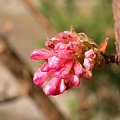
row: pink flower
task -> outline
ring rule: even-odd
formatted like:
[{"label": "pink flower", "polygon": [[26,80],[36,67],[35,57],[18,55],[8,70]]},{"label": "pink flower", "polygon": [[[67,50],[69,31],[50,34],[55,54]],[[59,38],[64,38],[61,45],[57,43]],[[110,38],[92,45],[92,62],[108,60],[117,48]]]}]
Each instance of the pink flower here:
[{"label": "pink flower", "polygon": [[83,64],[85,68],[85,69],[89,70],[93,69],[94,65],[94,61],[90,58],[84,58],[84,63]]},{"label": "pink flower", "polygon": [[54,75],[60,78],[67,78],[68,75],[72,67],[74,61],[72,60],[68,60],[70,61],[66,61],[66,63],[65,63],[58,69],[56,71]]},{"label": "pink flower", "polygon": [[78,75],[74,75],[70,73],[68,74],[68,78],[75,87],[76,85],[76,87],[80,85],[80,78],[76,76]]},{"label": "pink flower", "polygon": [[[80,38],[80,34],[78,34],[72,29],[69,31],[67,31],[59,33],[57,36],[47,40],[45,44],[47,48],[51,49],[49,50],[43,49],[35,50],[31,53],[30,57],[35,60],[45,60],[45,61],[35,73],[33,79],[34,84],[38,86],[44,85],[43,86],[43,90],[46,96],[47,95],[57,95],[62,93],[66,90],[70,89],[74,86],[78,87],[80,84],[81,77],[89,80],[92,78],[92,70],[94,66],[95,62],[96,53],[95,53],[94,49],[89,49],[88,51],[88,48],[84,42],[84,41],[81,40],[81,38],[84,38],[82,33]],[[46,83],[50,76],[53,78]],[[89,42],[86,44],[90,44]]]},{"label": "pink flower", "polygon": [[94,66],[94,57],[95,55],[93,50],[91,49],[85,52],[85,56],[83,66],[84,64],[85,69],[90,70],[92,70]]},{"label": "pink flower", "polygon": [[30,56],[32,59],[37,60],[47,59],[52,56],[53,56],[53,52],[49,51],[45,49],[38,49],[40,50],[36,50],[32,51],[31,55]]},{"label": "pink flower", "polygon": [[46,42],[46,46],[52,50],[52,51],[47,50],[43,49],[36,50],[31,53],[31,58],[36,60],[40,60],[45,59],[46,61],[45,63],[41,65],[39,69],[35,72],[33,79],[34,83],[39,86],[41,85],[52,75],[54,76],[43,88],[44,93],[47,95],[55,95],[63,93],[65,90],[70,88],[73,86],[79,86],[80,82],[80,78],[77,75],[80,73],[72,74],[71,71],[75,69],[73,69],[74,63],[76,58],[80,56],[81,52],[81,45],[79,41],[76,41],[76,36],[74,39],[74,36],[70,35],[73,33],[69,32],[61,32],[63,33],[59,33],[58,36],[50,39]]},{"label": "pink flower", "polygon": [[56,95],[60,94],[64,92],[66,88],[64,81],[64,79],[61,79],[57,77],[53,77],[44,87],[43,90],[46,96],[47,95]]},{"label": "pink flower", "polygon": [[45,64],[47,63],[44,63],[44,64],[40,66],[40,67],[35,73],[33,77],[33,81],[35,84],[35,85],[39,86],[43,84],[55,71],[55,69],[50,69],[46,71],[44,71],[42,70],[44,65]]},{"label": "pink flower", "polygon": [[75,61],[74,64],[74,69],[75,73],[79,78],[84,72],[84,70],[81,64],[77,61]]},{"label": "pink flower", "polygon": [[85,58],[94,58],[95,55],[93,50],[91,49],[85,52]]}]

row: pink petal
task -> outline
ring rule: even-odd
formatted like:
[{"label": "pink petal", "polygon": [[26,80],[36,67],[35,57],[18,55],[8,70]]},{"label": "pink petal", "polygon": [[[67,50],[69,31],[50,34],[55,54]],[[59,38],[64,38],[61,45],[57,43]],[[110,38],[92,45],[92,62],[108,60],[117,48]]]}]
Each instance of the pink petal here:
[{"label": "pink petal", "polygon": [[82,74],[83,74],[84,70],[83,72],[83,67],[82,66],[79,62],[75,61],[74,65],[74,69],[75,73],[78,77]]},{"label": "pink petal", "polygon": [[60,33],[59,32],[58,37],[62,38],[71,36],[70,35],[70,32],[69,31],[65,31]]},{"label": "pink petal", "polygon": [[69,54],[73,53],[71,54],[75,54],[73,55],[79,57],[80,56],[82,51],[80,43],[79,43],[76,41],[71,41],[73,42],[69,42],[66,47],[66,50],[70,50],[71,53]]},{"label": "pink petal", "polygon": [[56,71],[54,75],[61,78],[66,78],[72,67],[74,61],[72,60],[70,60],[64,64],[62,64],[64,65],[60,67],[62,68],[60,68]]},{"label": "pink petal", "polygon": [[66,50],[73,50],[74,51],[75,50],[78,43],[75,41],[73,42],[69,42],[66,47]]},{"label": "pink petal", "polygon": [[61,94],[62,93],[66,90],[65,82],[64,84],[64,79],[61,79],[59,86],[59,90]]},{"label": "pink petal", "polygon": [[85,52],[85,57],[88,58],[93,58],[94,56],[95,55],[93,50],[91,49]]},{"label": "pink petal", "polygon": [[53,68],[57,69],[59,66],[63,64],[65,60],[58,58],[60,57],[53,56],[49,58],[48,59],[48,64],[49,68]]},{"label": "pink petal", "polygon": [[45,49],[38,49],[40,50],[35,50],[31,53],[30,57],[35,60],[38,60],[47,59],[52,56],[53,56],[53,52],[50,51]]},{"label": "pink petal", "polygon": [[58,86],[59,78],[55,77],[54,77],[47,83],[48,84],[44,86],[43,90],[46,96],[47,95],[54,95],[54,94],[56,90],[57,84]]},{"label": "pink petal", "polygon": [[76,87],[80,85],[80,80],[77,76],[70,73],[68,75],[68,79],[70,79],[70,80]]},{"label": "pink petal", "polygon": [[60,41],[58,38],[53,37],[53,38],[50,39],[45,42],[45,46],[49,48],[53,49],[56,44]]},{"label": "pink petal", "polygon": [[84,58],[84,63],[83,64],[87,70],[89,70],[93,69],[94,65],[94,61],[90,58]]},{"label": "pink petal", "polygon": [[61,50],[65,49],[66,46],[67,45],[61,42],[60,42],[56,44],[54,48],[55,51]]},{"label": "pink petal", "polygon": [[48,72],[50,69],[47,62],[46,62],[42,64],[41,67],[41,71],[44,72]]},{"label": "pink petal", "polygon": [[65,32],[62,32],[58,34],[58,38],[59,38],[61,42],[69,43],[70,41],[74,41],[73,36],[70,35],[72,34],[68,31],[63,31]]},{"label": "pink petal", "polygon": [[35,73],[33,77],[33,81],[35,85],[39,86],[43,84],[55,71],[54,69],[50,70],[47,72],[42,72],[40,67]]},{"label": "pink petal", "polygon": [[58,53],[58,57],[66,60],[74,59],[73,50],[69,50],[63,49],[65,50],[59,50]]},{"label": "pink petal", "polygon": [[56,77],[54,77],[47,83],[48,84],[44,86],[43,90],[46,96],[47,95],[57,95],[63,93],[65,91],[66,87],[64,83],[64,79],[60,79]]}]

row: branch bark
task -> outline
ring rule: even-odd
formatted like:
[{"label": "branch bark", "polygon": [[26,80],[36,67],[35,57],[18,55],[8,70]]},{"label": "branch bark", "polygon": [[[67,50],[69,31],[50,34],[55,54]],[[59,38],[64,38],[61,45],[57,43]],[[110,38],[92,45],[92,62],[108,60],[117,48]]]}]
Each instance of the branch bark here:
[{"label": "branch bark", "polygon": [[119,63],[120,66],[120,0],[113,0],[112,3],[113,12],[114,20],[114,30],[116,41],[116,50]]},{"label": "branch bark", "polygon": [[[32,81],[33,75],[31,71],[29,66],[24,63],[24,61],[22,61],[15,51],[8,42],[6,37],[5,36],[0,34],[0,61],[8,67],[13,74],[17,79],[21,87],[20,90],[21,90],[18,96],[18,98],[22,96],[25,95],[29,95],[35,102],[40,110],[42,110],[46,120],[66,120],[66,119],[63,115],[57,108],[53,102],[46,96],[44,95],[42,90],[34,85],[33,85]],[[14,98],[11,98],[11,100],[15,100],[14,99]],[[11,101],[9,100],[4,101],[6,102],[7,101]]]},{"label": "branch bark", "polygon": [[21,0],[26,6],[29,10],[30,12],[38,22],[38,23],[44,27],[48,32],[48,34],[52,33],[53,34],[57,33],[56,32],[55,28],[53,27],[49,21],[39,9],[38,11],[32,3],[31,0]]}]

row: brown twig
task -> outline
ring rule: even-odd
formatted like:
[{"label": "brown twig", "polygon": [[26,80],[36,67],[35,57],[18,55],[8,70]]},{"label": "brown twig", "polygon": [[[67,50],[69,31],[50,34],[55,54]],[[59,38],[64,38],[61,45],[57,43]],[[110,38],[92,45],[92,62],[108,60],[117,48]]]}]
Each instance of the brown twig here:
[{"label": "brown twig", "polygon": [[[46,120],[66,120],[62,113],[60,112],[54,104],[48,97],[43,94],[43,92],[40,87],[35,87],[35,85],[33,85],[32,80],[33,75],[31,71],[29,66],[24,63],[24,61],[22,61],[13,48],[8,42],[6,37],[5,36],[0,34],[0,45],[4,47],[0,47],[0,61],[8,67],[13,74],[17,79],[21,87],[20,90],[21,90],[18,96],[14,98],[10,98],[9,100],[5,100],[5,102],[8,101],[10,101],[18,98],[24,95],[29,95],[35,102],[40,110],[42,110],[42,111],[45,116]],[[2,102],[4,102],[3,100]]]},{"label": "brown twig", "polygon": [[114,22],[114,29],[116,41],[116,50],[118,58],[119,63],[120,65],[120,0],[113,0],[112,5],[113,10]]},{"label": "brown twig", "polygon": [[117,55],[113,54],[114,55],[109,55],[103,54],[103,59],[104,57],[105,64],[112,63],[114,63],[119,64],[118,57]]},{"label": "brown twig", "polygon": [[32,4],[31,0],[21,0],[28,8],[30,10],[30,14],[31,12],[32,14],[38,22],[38,23],[44,27],[48,32],[52,33],[56,33],[56,30],[55,29],[44,15],[41,11],[36,9],[34,5]]}]

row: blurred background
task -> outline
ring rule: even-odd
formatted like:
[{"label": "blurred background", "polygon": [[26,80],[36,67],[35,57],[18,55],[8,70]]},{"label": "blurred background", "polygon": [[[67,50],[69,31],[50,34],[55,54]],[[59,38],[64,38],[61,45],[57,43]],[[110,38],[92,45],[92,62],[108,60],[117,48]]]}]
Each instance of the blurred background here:
[{"label": "blurred background", "polygon": [[107,54],[115,54],[115,43],[113,23],[112,6],[112,0],[51,0],[53,1],[47,0],[0,0],[0,120],[65,120],[63,119],[70,120],[120,120],[120,69],[117,65],[113,64],[106,65],[93,71],[93,78],[91,81],[81,80],[81,84],[78,88],[74,88],[68,91],[61,95],[53,97],[47,97],[42,94],[41,90],[33,86],[32,79],[32,74],[39,66],[40,62],[30,60],[29,55],[33,49],[43,48],[46,39],[55,36],[59,32],[68,30],[72,25],[77,33],[83,32],[99,44],[107,37],[109,37],[109,40],[107,50]]}]

